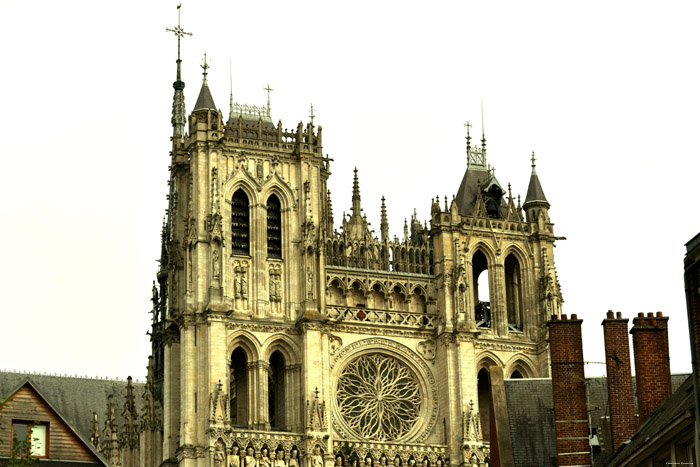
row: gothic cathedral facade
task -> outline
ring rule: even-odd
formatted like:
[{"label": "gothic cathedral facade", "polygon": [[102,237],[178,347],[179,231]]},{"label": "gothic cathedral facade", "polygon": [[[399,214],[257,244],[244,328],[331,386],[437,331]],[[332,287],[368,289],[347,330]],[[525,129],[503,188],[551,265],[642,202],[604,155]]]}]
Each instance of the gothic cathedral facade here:
[{"label": "gothic cathedral facade", "polygon": [[403,238],[391,238],[383,202],[380,237],[374,236],[361,212],[359,181],[355,171],[351,214],[335,224],[328,187],[330,160],[322,153],[322,129],[311,122],[289,131],[271,121],[269,108],[232,105],[227,120],[217,109],[205,77],[195,108],[186,118],[179,59],[177,80],[174,84],[173,129],[167,218],[163,225],[161,258],[154,293],[152,370],[163,419],[161,465],[257,467],[388,466],[486,465],[493,453],[494,421],[499,415],[494,389],[505,378],[548,377],[547,317],[560,311],[562,301],[553,258],[554,235],[547,202],[533,165],[527,196],[522,205],[501,187],[486,162],[486,139],[475,144],[467,137],[467,170],[454,200],[432,199],[430,224],[413,219],[403,226]]}]

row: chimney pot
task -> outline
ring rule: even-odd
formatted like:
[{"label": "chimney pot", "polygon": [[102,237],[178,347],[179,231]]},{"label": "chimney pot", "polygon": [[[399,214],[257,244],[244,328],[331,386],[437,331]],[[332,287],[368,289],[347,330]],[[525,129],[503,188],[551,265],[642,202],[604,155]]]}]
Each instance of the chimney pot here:
[{"label": "chimney pot", "polygon": [[572,320],[577,320],[577,314],[572,314],[571,317]]},{"label": "chimney pot", "polygon": [[617,319],[622,319],[622,313],[618,311],[617,314]]},{"label": "chimney pot", "polygon": [[607,315],[607,319],[613,319],[613,312],[612,310],[608,310]]},{"label": "chimney pot", "polygon": [[652,318],[654,316],[653,312],[648,312],[647,315],[647,317]]},{"label": "chimney pot", "polygon": [[663,317],[663,315],[662,311],[657,311],[656,316],[659,317]]},{"label": "chimney pot", "polygon": [[644,317],[644,313],[640,312],[639,312],[637,316],[640,318],[643,318]]},{"label": "chimney pot", "polygon": [[565,321],[568,319],[567,314],[562,314],[562,320]]}]

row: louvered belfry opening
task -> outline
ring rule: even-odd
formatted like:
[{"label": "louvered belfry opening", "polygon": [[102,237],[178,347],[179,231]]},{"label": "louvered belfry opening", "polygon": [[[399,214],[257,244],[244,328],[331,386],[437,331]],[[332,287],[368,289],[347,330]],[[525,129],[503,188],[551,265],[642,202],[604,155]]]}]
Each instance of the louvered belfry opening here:
[{"label": "louvered belfry opening", "polygon": [[249,227],[249,201],[247,196],[243,190],[239,189],[234,194],[232,198],[231,220],[232,240],[232,254],[249,255],[250,250]]},{"label": "louvered belfry opening", "polygon": [[282,232],[281,227],[281,205],[279,200],[276,195],[272,194],[267,201],[267,255],[271,258],[282,259],[281,240],[281,236]]}]

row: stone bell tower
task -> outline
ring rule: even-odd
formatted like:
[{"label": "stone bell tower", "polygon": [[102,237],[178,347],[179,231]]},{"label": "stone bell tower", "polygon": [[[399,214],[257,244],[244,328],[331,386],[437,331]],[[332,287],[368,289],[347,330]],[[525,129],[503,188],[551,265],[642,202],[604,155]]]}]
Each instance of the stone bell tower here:
[{"label": "stone bell tower", "polygon": [[[376,237],[362,211],[358,170],[352,175],[352,207],[335,228],[328,185],[330,159],[323,154],[321,126],[300,122],[291,130],[272,120],[269,92],[267,106],[235,105],[231,89],[228,117],[215,104],[204,56],[202,85],[192,112],[186,117],[179,58],[174,90],[172,143],[167,216],[164,222],[151,334],[155,391],[163,414],[162,465],[258,467],[388,467],[438,467],[468,463],[509,465],[510,447],[503,379],[547,376],[546,318],[560,311],[562,300],[553,259],[554,234],[547,201],[534,166],[523,205],[500,185],[486,159],[486,138],[473,147],[467,132],[467,170],[452,204],[432,200],[430,225],[414,216],[403,224],[403,238],[390,238],[386,201],[382,197],[380,235]],[[177,26],[178,39],[186,34]]]}]

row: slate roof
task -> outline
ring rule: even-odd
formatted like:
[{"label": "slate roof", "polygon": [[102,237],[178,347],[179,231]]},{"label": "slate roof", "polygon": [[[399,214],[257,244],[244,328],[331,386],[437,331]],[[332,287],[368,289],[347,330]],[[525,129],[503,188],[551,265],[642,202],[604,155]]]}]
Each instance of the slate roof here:
[{"label": "slate roof", "polygon": [[[465,216],[471,216],[474,212],[475,202],[477,197],[479,184],[483,189],[495,185],[499,187],[502,192],[504,191],[494,176],[490,175],[487,170],[477,167],[469,167],[466,171],[456,195],[455,200],[457,204],[459,213]],[[502,218],[507,208],[504,200],[501,200],[500,210]]]},{"label": "slate roof", "polygon": [[530,202],[539,201],[543,202],[548,203],[543,190],[537,174],[533,172],[530,179],[526,196],[524,204]]},{"label": "slate roof", "polygon": [[613,467],[618,465],[643,446],[653,437],[663,431],[676,420],[687,412],[694,412],[694,406],[693,383],[692,374],[686,378],[682,385],[675,390],[672,395],[659,405],[659,406],[632,438],[629,444],[623,447],[611,460],[608,466]]},{"label": "slate roof", "polygon": [[208,86],[206,82],[204,82],[201,89],[193,111],[202,110],[217,110],[212,95]]},{"label": "slate roof", "polygon": [[[506,379],[505,384],[509,423],[511,434],[515,464],[519,467],[542,466],[556,466],[557,459],[551,378],[534,378],[532,379]],[[612,456],[611,448],[612,442],[609,423],[609,409],[607,385],[607,377],[586,378],[588,405],[592,428],[596,428],[601,448],[599,452],[594,453],[592,461],[593,467],[606,466],[608,461]],[[677,390],[689,376],[686,374],[672,375],[672,389],[675,393],[658,408],[660,409],[675,397]],[[636,391],[635,381],[633,376],[633,385]],[[646,429],[648,422],[641,429]]]},{"label": "slate roof", "polygon": [[[105,417],[107,406],[107,399],[110,394],[114,395],[115,412],[118,426],[122,427],[122,414],[126,392],[126,381],[106,380],[66,376],[44,375],[2,371],[0,375],[0,397],[9,397],[28,380],[53,409],[85,440],[89,440],[91,435],[92,413],[97,412],[101,436],[104,429]],[[133,382],[137,414],[141,412],[145,384]]]}]

